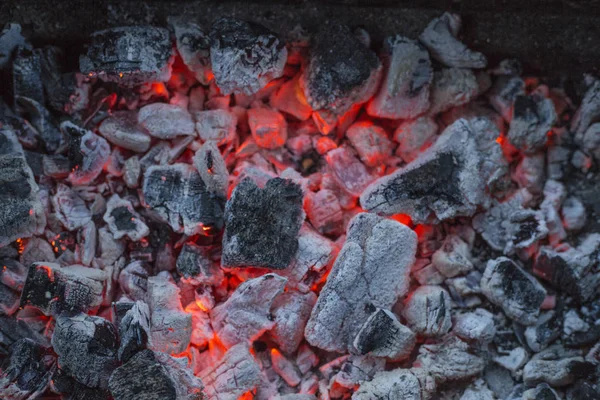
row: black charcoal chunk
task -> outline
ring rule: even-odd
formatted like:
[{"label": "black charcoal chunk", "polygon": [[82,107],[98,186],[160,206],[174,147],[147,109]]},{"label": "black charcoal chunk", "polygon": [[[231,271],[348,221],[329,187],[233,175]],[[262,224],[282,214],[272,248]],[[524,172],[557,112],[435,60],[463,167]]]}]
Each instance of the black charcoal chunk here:
[{"label": "black charcoal chunk", "polygon": [[257,24],[226,17],[220,19],[214,23],[209,33],[210,41],[210,58],[216,83],[223,94],[242,93],[249,95],[255,93],[262,88],[270,81],[281,76],[287,59],[287,50],[283,41],[275,34],[264,27]]},{"label": "black charcoal chunk", "polygon": [[450,296],[446,290],[439,286],[420,286],[411,294],[406,303],[403,314],[410,328],[417,333],[426,336],[440,336],[445,334],[452,328],[451,313],[451,301]]},{"label": "black charcoal chunk", "polygon": [[305,329],[305,337],[310,344],[329,351],[346,352],[352,350],[354,339],[371,314],[378,308],[389,310],[399,297],[407,292],[409,280],[409,269],[414,261],[417,242],[417,236],[411,229],[396,221],[385,219],[369,213],[360,213],[349,222],[346,241],[322,290]]},{"label": "black charcoal chunk", "polygon": [[209,248],[198,246],[192,243],[186,243],[182,248],[176,262],[177,272],[183,277],[190,280],[196,284],[219,285],[224,277],[223,272],[218,265],[211,257]]},{"label": "black charcoal chunk", "polygon": [[523,151],[530,154],[535,152],[543,148],[548,138],[548,131],[551,129],[557,118],[556,112],[552,100],[538,93],[535,93],[529,96],[521,95],[517,96],[514,103],[513,114],[508,133],[508,139],[514,146]]},{"label": "black charcoal chunk", "polygon": [[416,335],[407,327],[401,324],[393,313],[387,310],[379,309],[368,318],[355,338],[353,344],[361,355],[369,354],[376,357],[384,357],[393,360],[398,360],[409,356],[416,342]]},{"label": "black charcoal chunk", "polygon": [[23,150],[17,139],[14,131],[6,126],[0,129],[0,247],[3,247],[17,239],[30,237],[35,234],[41,234],[46,224],[46,218],[40,198],[38,186],[35,181],[33,174],[25,158]]},{"label": "black charcoal chunk", "polygon": [[99,317],[79,314],[73,317],[61,316],[56,319],[56,326],[52,338],[52,343],[54,350],[59,356],[58,361],[61,369],[81,383],[92,388],[107,388],[110,375],[117,365],[117,356],[118,344],[117,333],[113,325],[108,321]]},{"label": "black charcoal chunk", "polygon": [[246,178],[237,185],[226,205],[225,212],[225,230],[223,238],[222,266],[227,267],[254,266],[275,269],[285,269],[290,263],[298,248],[298,234],[304,218],[304,213],[302,209],[303,194],[300,186],[290,180],[275,178],[268,181],[263,189],[259,188],[251,179]]},{"label": "black charcoal chunk", "polygon": [[168,166],[152,166],[147,169],[144,176],[143,191],[145,203],[157,213],[163,220],[167,222],[175,232],[184,233],[189,236],[203,233],[205,228],[219,230],[223,227],[223,199],[208,192],[204,183],[195,168],[187,164],[176,164]]},{"label": "black charcoal chunk", "polygon": [[27,269],[22,264],[15,260],[6,258],[8,259],[0,259],[0,314],[12,315],[16,312],[19,306],[20,293],[23,287],[27,273]]},{"label": "black charcoal chunk", "polygon": [[313,39],[308,62],[300,81],[308,104],[315,110],[327,110],[339,115],[343,114],[350,109],[353,104],[366,102],[374,93],[377,89],[382,68],[381,63],[375,53],[361,43],[348,27],[335,22],[330,22],[322,25]]},{"label": "black charcoal chunk", "polygon": [[488,261],[487,265],[480,284],[482,292],[492,303],[501,307],[508,317],[524,325],[534,325],[540,311],[540,307],[546,296],[546,291],[539,282],[511,260],[505,257],[501,257],[497,259]]},{"label": "black charcoal chunk", "polygon": [[546,383],[542,383],[533,388],[525,391],[522,398],[525,400],[559,400],[560,398],[556,392]]},{"label": "black charcoal chunk", "polygon": [[24,118],[36,131],[36,135],[40,137],[46,151],[53,154],[63,142],[63,136],[57,126],[54,118],[46,108],[39,102],[30,98],[19,96],[15,97],[20,116]]},{"label": "black charcoal chunk", "polygon": [[366,108],[369,115],[381,118],[406,119],[412,119],[425,112],[429,107],[429,88],[434,76],[428,52],[417,42],[398,35],[385,39],[383,51],[384,75],[378,92]]},{"label": "black charcoal chunk", "polygon": [[20,97],[24,97],[29,98],[41,104],[44,104],[45,98],[41,75],[42,69],[39,51],[34,50],[28,46],[20,46],[15,50],[15,54],[12,67],[12,74],[13,94],[15,98]]},{"label": "black charcoal chunk", "polygon": [[487,58],[481,53],[470,50],[466,45],[456,38],[461,27],[461,19],[459,15],[446,12],[442,16],[431,21],[419,37],[419,39],[429,50],[433,58],[450,67],[465,68],[485,68],[487,64]]},{"label": "black charcoal chunk", "polygon": [[126,362],[136,353],[146,348],[150,334],[150,311],[148,305],[142,301],[138,301],[134,303],[125,303],[131,305],[122,317],[120,317],[118,322],[119,346],[117,354],[118,358],[121,362]]},{"label": "black charcoal chunk", "polygon": [[174,32],[177,50],[185,65],[194,73],[197,80],[204,85],[208,85],[213,78],[210,56],[210,40],[207,33],[203,29],[193,18],[179,17],[168,17],[168,22]]},{"label": "black charcoal chunk", "polygon": [[600,119],[600,80],[594,78],[573,118],[570,125],[571,131],[575,133],[576,140],[581,140],[584,134],[590,125]]},{"label": "black charcoal chunk", "polygon": [[91,36],[91,42],[87,51],[87,55],[82,55],[79,60],[81,72],[92,77],[97,77],[108,82],[116,82],[122,85],[131,86],[153,81],[167,81],[170,76],[169,60],[172,53],[172,46],[168,29],[146,26],[130,26],[113,28],[95,32]]},{"label": "black charcoal chunk", "polygon": [[84,312],[98,307],[102,304],[104,290],[107,274],[101,270],[75,265],[62,268],[59,264],[38,262],[33,264],[29,268],[26,281],[21,294],[21,307],[32,306],[41,310],[44,314],[56,316],[63,312]]},{"label": "black charcoal chunk", "polygon": [[27,43],[21,33],[22,30],[20,25],[16,23],[7,23],[3,28],[3,29],[0,33],[0,70],[6,68],[12,60],[16,49],[20,46],[23,46]]}]

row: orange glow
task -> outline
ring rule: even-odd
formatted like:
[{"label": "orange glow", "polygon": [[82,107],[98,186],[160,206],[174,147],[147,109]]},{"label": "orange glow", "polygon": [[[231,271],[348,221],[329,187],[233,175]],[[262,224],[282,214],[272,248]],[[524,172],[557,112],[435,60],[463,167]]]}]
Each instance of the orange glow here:
[{"label": "orange glow", "polygon": [[168,97],[169,95],[168,91],[164,83],[158,82],[156,82],[151,84],[151,88],[153,92],[157,94],[159,96]]},{"label": "orange glow", "polygon": [[503,145],[501,144],[505,141],[504,140],[502,136],[499,136],[496,138],[496,142],[501,145]]},{"label": "orange glow", "polygon": [[418,224],[414,229],[415,232],[419,238],[421,238],[425,236],[430,234],[432,231],[432,227],[428,225],[420,224]]},{"label": "orange glow", "polygon": [[210,310],[201,302],[203,301],[197,300],[196,299],[196,304],[202,311],[207,312]]},{"label": "orange glow", "polygon": [[409,226],[409,227],[412,226],[412,220],[410,216],[405,214],[396,214],[390,217],[392,219],[399,222],[404,225]]},{"label": "orange glow", "polygon": [[243,395],[239,397],[239,400],[251,400],[255,397],[254,396],[251,391],[244,393]]},{"label": "orange glow", "polygon": [[45,265],[39,265],[38,267],[37,265],[37,270],[42,270],[47,274],[48,278],[52,281],[54,280],[53,276],[53,272],[51,268],[49,266]]},{"label": "orange glow", "polygon": [[29,215],[33,216],[34,214],[34,210],[32,209],[29,210]]},{"label": "orange glow", "polygon": [[123,78],[124,74],[122,72],[120,73],[119,74],[119,78]]},{"label": "orange glow", "polygon": [[16,239],[17,249],[19,254],[22,254],[23,250],[24,250],[25,244],[24,244],[22,239],[21,238],[17,238],[19,239]]}]

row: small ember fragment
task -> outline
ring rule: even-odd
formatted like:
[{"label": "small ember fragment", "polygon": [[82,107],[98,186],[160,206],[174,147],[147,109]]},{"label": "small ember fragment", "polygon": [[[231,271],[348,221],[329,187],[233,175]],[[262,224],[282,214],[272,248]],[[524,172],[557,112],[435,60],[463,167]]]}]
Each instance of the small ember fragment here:
[{"label": "small ember fragment", "polygon": [[149,229],[140,216],[134,209],[130,201],[122,199],[115,193],[109,200],[107,204],[107,209],[103,219],[108,225],[108,227],[113,234],[115,239],[120,239],[126,236],[133,241],[138,241],[149,234]]}]

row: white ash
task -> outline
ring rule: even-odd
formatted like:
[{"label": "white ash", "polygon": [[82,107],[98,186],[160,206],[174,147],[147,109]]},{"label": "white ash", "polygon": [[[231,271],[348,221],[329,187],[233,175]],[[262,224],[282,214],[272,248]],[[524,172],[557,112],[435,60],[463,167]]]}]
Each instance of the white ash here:
[{"label": "white ash", "polygon": [[493,314],[482,308],[478,308],[473,311],[458,315],[455,319],[453,330],[457,336],[466,341],[475,341],[481,343],[489,343],[493,340],[497,330],[493,317]]},{"label": "white ash", "polygon": [[137,188],[139,184],[139,180],[141,175],[141,167],[140,160],[138,156],[132,156],[126,160],[123,169],[123,180],[128,188]]},{"label": "white ash", "polygon": [[138,125],[138,116],[137,112],[127,111],[117,111],[102,121],[98,129],[101,135],[113,144],[136,152],[143,153],[147,151],[150,146],[151,138],[147,132]]},{"label": "white ash", "polygon": [[393,313],[387,310],[377,309],[365,322],[358,333],[353,342],[354,348],[362,355],[367,354],[376,357],[380,357],[395,361],[403,359],[409,356],[415,346],[416,340],[416,335],[407,327],[401,324]]},{"label": "white ash", "polygon": [[432,265],[446,277],[450,278],[459,275],[464,275],[474,268],[470,260],[471,256],[468,244],[463,241],[458,235],[448,235],[445,239],[441,247],[433,254],[431,259]]},{"label": "white ash", "polygon": [[456,38],[461,27],[461,19],[459,15],[446,12],[442,16],[431,21],[419,37],[419,39],[429,50],[433,58],[450,67],[465,68],[485,68],[487,64],[487,58],[481,53],[470,50],[467,46]]},{"label": "white ash", "polygon": [[518,165],[513,176],[513,180],[518,183],[520,187],[525,188],[532,194],[537,195],[543,192],[544,185],[546,181],[545,154],[541,153],[524,156],[520,163]]},{"label": "white ash", "polygon": [[236,137],[236,131],[237,119],[236,115],[226,110],[217,109],[219,110],[210,110],[195,112],[194,116],[196,123],[195,128],[200,138],[204,141],[214,141],[218,145],[229,143]]},{"label": "white ash", "polygon": [[446,68],[439,71],[435,72],[431,90],[430,101],[431,105],[428,111],[428,115],[433,115],[467,103],[477,96],[481,92],[475,75],[470,69]]},{"label": "white ash", "polygon": [[34,238],[29,239],[19,258],[20,263],[25,266],[26,265],[30,265],[35,262],[55,262],[56,257],[50,244],[46,240],[36,237],[32,237]]},{"label": "white ash", "polygon": [[548,312],[541,313],[535,324],[527,327],[524,334],[527,344],[532,351],[538,352],[544,349],[560,336],[561,332],[561,316],[554,311],[546,311]]},{"label": "white ash", "polygon": [[[76,254],[78,262],[86,266],[90,266],[94,260],[96,254],[97,244],[97,232],[96,225],[90,220],[78,233],[78,243],[76,247]],[[53,253],[51,259],[37,259],[34,261],[54,261],[54,257]],[[49,246],[47,242],[41,242],[48,246]],[[49,254],[52,253],[51,247]]]},{"label": "white ash", "polygon": [[396,129],[394,133],[394,140],[399,143],[395,154],[400,157],[406,162],[409,163],[416,159],[421,152],[425,150],[433,144],[437,138],[438,126],[432,118],[427,116],[423,116],[412,120],[403,121]]},{"label": "white ash", "polygon": [[185,109],[176,105],[160,103],[154,103],[145,106],[140,109],[138,113],[138,124],[144,128],[152,136],[161,139],[172,139],[179,135],[190,136],[196,135],[194,122],[190,113]]},{"label": "white ash", "polygon": [[451,301],[448,292],[439,286],[422,286],[413,291],[406,302],[403,315],[407,321],[408,325],[414,332],[427,336],[441,336],[448,332],[452,327],[451,314]]},{"label": "white ash", "polygon": [[67,178],[72,185],[86,185],[90,183],[100,175],[104,166],[110,157],[110,146],[107,141],[103,138],[86,129],[79,127],[70,121],[65,121],[60,126],[61,131],[70,139],[69,157],[71,162],[75,162],[73,169]]},{"label": "white ash", "polygon": [[343,387],[352,388],[366,381],[370,381],[376,373],[384,369],[385,363],[384,359],[367,355],[351,355],[343,364],[339,372],[333,377],[333,381]]},{"label": "white ash", "polygon": [[392,371],[381,371],[376,374],[372,381],[363,383],[357,391],[352,396],[352,400],[367,400],[375,398],[406,399],[404,400],[419,400],[423,399],[421,385],[419,380],[410,370],[396,369]]},{"label": "white ash", "polygon": [[515,98],[513,113],[507,137],[513,145],[527,153],[532,153],[542,149],[548,138],[547,133],[556,121],[557,117],[553,102],[539,93],[535,93],[530,96],[519,95]]},{"label": "white ash", "polygon": [[481,379],[477,379],[477,380],[466,388],[463,394],[460,398],[460,400],[492,400],[496,399],[494,392],[486,385],[485,381]]},{"label": "white ash", "polygon": [[529,362],[525,365],[523,372],[523,377],[524,383],[531,386],[540,383],[544,382],[554,387],[558,387],[568,385],[574,382],[575,378],[572,371],[574,370],[573,365],[579,363],[585,363],[580,349],[567,349],[559,345],[555,345],[533,356]]},{"label": "white ash", "polygon": [[98,229],[98,249],[100,254],[100,258],[105,265],[111,265],[115,263],[121,256],[125,250],[125,244],[122,240],[118,240],[114,239],[114,235],[109,231],[108,227],[105,226]]},{"label": "white ash", "polygon": [[501,353],[493,358],[494,362],[503,367],[509,371],[514,375],[526,364],[529,359],[529,355],[527,351],[522,347],[517,347],[505,353]]},{"label": "white ash", "polygon": [[273,368],[289,386],[293,387],[297,386],[301,383],[302,379],[300,372],[294,364],[293,362],[286,358],[286,357],[276,350],[271,351],[271,359]]},{"label": "white ash", "polygon": [[295,352],[304,337],[304,329],[318,297],[311,290],[307,293],[302,293],[292,290],[288,290],[275,298],[272,305],[272,312],[275,324],[271,331],[271,335],[280,350],[285,354],[291,354]]},{"label": "white ash", "polygon": [[116,193],[108,200],[106,211],[103,218],[109,229],[113,234],[115,239],[120,239],[126,236],[133,241],[138,241],[149,234],[149,229],[142,218],[135,210],[131,202],[120,198]]},{"label": "white ash", "polygon": [[583,143],[583,148],[587,154],[589,154],[593,156],[597,163],[600,162],[600,123],[594,123],[587,129],[582,139]]}]

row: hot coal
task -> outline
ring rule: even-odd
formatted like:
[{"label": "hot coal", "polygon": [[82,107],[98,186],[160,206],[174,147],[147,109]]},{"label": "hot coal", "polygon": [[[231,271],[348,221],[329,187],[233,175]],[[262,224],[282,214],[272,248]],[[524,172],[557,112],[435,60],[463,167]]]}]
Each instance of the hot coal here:
[{"label": "hot coal", "polygon": [[147,304],[141,301],[133,303],[126,303],[132,305],[118,321],[119,347],[117,353],[118,359],[122,362],[127,362],[133,355],[146,348],[150,335],[150,312]]},{"label": "hot coal", "polygon": [[138,111],[138,124],[153,137],[161,139],[173,139],[177,136],[196,136],[195,125],[191,115],[186,109],[176,105],[160,103],[155,103],[144,106]]},{"label": "hot coal", "polygon": [[183,278],[190,279],[199,284],[218,285],[223,279],[224,275],[219,266],[211,257],[209,248],[201,247],[191,243],[185,243],[182,248],[177,259],[176,265],[177,271]]},{"label": "hot coal", "polygon": [[430,103],[429,114],[432,115],[449,110],[454,107],[464,105],[477,96],[480,92],[479,84],[476,76],[470,69],[450,68],[446,68],[435,72],[433,82],[431,86]]},{"label": "hot coal", "polygon": [[206,141],[196,153],[193,159],[194,165],[205,184],[209,192],[221,197],[225,198],[227,193],[229,172],[228,172],[225,161],[222,156],[216,144],[211,141]]},{"label": "hot coal", "polygon": [[213,141],[218,145],[229,143],[236,137],[236,127],[238,120],[235,114],[232,113],[227,110],[219,109],[215,110],[198,111],[193,114],[196,122],[195,128],[200,138],[204,141]]},{"label": "hot coal", "polygon": [[139,214],[135,211],[133,206],[130,201],[122,199],[116,194],[108,200],[106,207],[106,212],[103,218],[111,232],[113,233],[115,239],[120,239],[125,236],[134,241],[138,241],[149,234],[149,229]]},{"label": "hot coal", "polygon": [[548,139],[548,133],[557,118],[553,102],[539,93],[535,93],[530,96],[519,95],[515,98],[512,119],[510,123],[510,128],[508,132],[508,138],[514,146],[528,153],[532,153],[541,149]]},{"label": "hot coal", "polygon": [[56,193],[52,198],[52,202],[57,219],[63,224],[65,228],[71,231],[77,230],[92,220],[92,216],[84,200],[80,197],[78,193],[68,186],[63,184],[59,184],[56,189]]},{"label": "hot coal", "polygon": [[280,350],[286,355],[294,353],[304,338],[304,329],[318,297],[311,291],[307,293],[301,293],[293,290],[289,290],[275,298],[272,305],[273,309],[272,313],[275,321],[275,324],[271,331],[271,335]]},{"label": "hot coal", "polygon": [[210,55],[210,39],[206,31],[192,18],[180,17],[182,18],[169,17],[168,21],[174,33],[176,41],[176,47],[178,52],[186,66],[194,73],[196,78],[201,84],[205,85],[209,84],[212,79],[212,73]]},{"label": "hot coal", "polygon": [[363,355],[367,354],[377,357],[384,357],[391,360],[397,360],[405,358],[409,356],[415,344],[416,338],[415,334],[407,327],[401,324],[393,313],[387,310],[379,309],[368,318],[355,338],[353,344],[357,351]]}]

